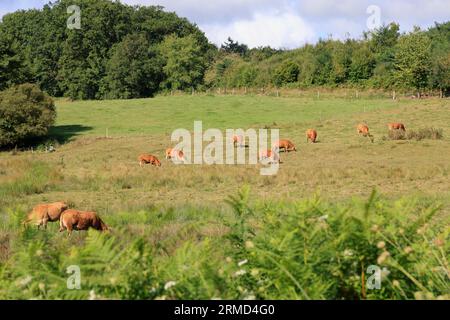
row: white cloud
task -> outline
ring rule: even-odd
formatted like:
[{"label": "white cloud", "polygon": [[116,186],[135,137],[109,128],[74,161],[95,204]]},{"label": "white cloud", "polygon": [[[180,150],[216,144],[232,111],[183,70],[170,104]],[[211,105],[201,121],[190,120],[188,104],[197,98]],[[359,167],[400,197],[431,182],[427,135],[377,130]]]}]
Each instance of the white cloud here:
[{"label": "white cloud", "polygon": [[272,10],[284,5],[288,0],[281,0],[277,1],[271,0],[190,0],[122,0],[121,2],[129,4],[154,5],[160,5],[171,11],[176,11],[179,15],[187,17],[193,20],[198,24],[216,22],[222,22],[226,23],[232,20],[247,18],[251,17],[255,11]]},{"label": "white cloud", "polygon": [[270,46],[274,48],[293,48],[298,47],[307,42],[312,42],[315,38],[314,30],[299,16],[289,12],[282,13],[255,13],[250,19],[234,21],[224,25],[220,24],[204,25],[199,26],[205,31],[208,38],[213,42],[217,44],[223,43],[229,36],[233,39],[246,44],[250,47],[266,46]]},{"label": "white cloud", "polygon": [[[121,2],[133,5],[162,5],[169,11],[174,11],[179,15],[187,18],[191,21],[197,23],[214,44],[221,44],[230,36],[237,41],[245,43],[251,46],[269,45],[273,47],[295,47],[307,42],[314,42],[320,37],[326,37],[330,33],[335,38],[345,39],[347,32],[352,37],[359,37],[367,28],[366,20],[369,16],[366,11],[367,7],[371,5],[378,5],[381,10],[381,22],[386,24],[394,21],[399,23],[402,31],[411,30],[415,24],[425,28],[432,26],[435,21],[442,22],[450,20],[450,0],[300,0],[121,0]],[[12,12],[19,8],[40,7],[49,0],[20,0],[12,1],[0,0],[0,17],[7,12]]]}]

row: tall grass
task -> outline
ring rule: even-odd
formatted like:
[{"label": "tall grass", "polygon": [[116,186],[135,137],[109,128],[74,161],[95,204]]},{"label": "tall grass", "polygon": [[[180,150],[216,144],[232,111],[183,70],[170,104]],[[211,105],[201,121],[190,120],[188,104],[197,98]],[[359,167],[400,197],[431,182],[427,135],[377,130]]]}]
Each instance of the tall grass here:
[{"label": "tall grass", "polygon": [[[114,230],[109,234],[101,234],[95,231],[76,234],[71,238],[53,231],[43,232],[15,223],[20,213],[11,213],[5,225],[9,230],[11,240],[9,258],[0,264],[0,298],[41,299],[253,299],[449,299],[449,221],[438,221],[434,218],[441,207],[410,200],[387,201],[379,198],[374,192],[366,203],[330,204],[315,198],[290,203],[252,202],[249,189],[244,189],[229,200],[234,214],[225,214],[217,211],[203,212],[197,208],[160,210],[156,208],[136,213],[119,213],[104,217]],[[82,281],[80,290],[69,290],[66,286],[66,267],[77,264],[81,269]],[[367,269],[371,264],[380,267],[382,280],[380,289],[371,290],[362,284],[368,278]],[[221,227],[223,231],[212,236],[205,228]],[[181,222],[189,228],[182,233],[178,227]]]},{"label": "tall grass", "polygon": [[424,128],[416,130],[410,130],[406,131],[398,130],[389,130],[387,137],[385,135],[384,140],[414,140],[418,141],[426,139],[439,140],[443,139],[443,128],[435,128],[431,127],[429,128]]},{"label": "tall grass", "polygon": [[44,192],[56,182],[60,177],[60,176],[57,170],[51,168],[47,163],[38,161],[32,161],[25,169],[25,171],[22,176],[13,181],[0,184],[0,199],[4,199],[8,197],[17,197]]}]

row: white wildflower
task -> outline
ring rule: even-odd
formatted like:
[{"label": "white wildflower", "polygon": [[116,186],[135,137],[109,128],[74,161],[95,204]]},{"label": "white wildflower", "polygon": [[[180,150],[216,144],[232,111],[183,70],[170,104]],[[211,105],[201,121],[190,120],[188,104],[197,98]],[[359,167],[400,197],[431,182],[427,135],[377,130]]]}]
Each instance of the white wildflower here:
[{"label": "white wildflower", "polygon": [[385,267],[381,270],[381,280],[382,280],[386,279],[391,272]]},{"label": "white wildflower", "polygon": [[343,253],[345,257],[346,256],[351,256],[353,255],[353,251],[350,249],[345,249]]},{"label": "white wildflower", "polygon": [[94,290],[91,290],[89,293],[89,300],[96,300],[97,298],[97,296]]},{"label": "white wildflower", "polygon": [[164,287],[165,290],[168,290],[172,287],[176,285],[176,282],[174,281],[170,281],[166,283]]},{"label": "white wildflower", "polygon": [[241,276],[246,274],[246,271],[242,269],[239,270],[234,273],[235,278],[236,277]]},{"label": "white wildflower", "polygon": [[377,248],[381,249],[385,248],[385,244],[386,245],[384,241],[381,241],[377,243]]},{"label": "white wildflower", "polygon": [[240,266],[244,265],[248,263],[248,260],[246,259],[241,261],[238,263],[238,266]]},{"label": "white wildflower", "polygon": [[245,247],[248,249],[250,249],[254,248],[254,243],[251,241],[246,241],[245,243]]},{"label": "white wildflower", "polygon": [[18,281],[18,284],[21,286],[25,286],[29,284],[32,280],[32,277],[29,275],[24,278]]}]

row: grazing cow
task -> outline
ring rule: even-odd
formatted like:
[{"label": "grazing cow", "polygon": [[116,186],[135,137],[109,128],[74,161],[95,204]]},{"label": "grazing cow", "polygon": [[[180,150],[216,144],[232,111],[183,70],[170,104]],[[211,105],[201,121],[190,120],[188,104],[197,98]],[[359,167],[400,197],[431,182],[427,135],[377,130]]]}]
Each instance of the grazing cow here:
[{"label": "grazing cow", "polygon": [[359,124],[357,127],[358,134],[362,134],[363,135],[361,136],[368,137],[372,140],[370,141],[373,142],[373,137],[370,133],[369,131],[369,127],[365,124]]},{"label": "grazing cow", "polygon": [[47,222],[53,222],[59,220],[60,216],[64,211],[68,209],[68,205],[64,202],[54,202],[56,203],[44,204],[36,205],[28,215],[24,223],[28,223],[34,221],[40,230],[40,226],[44,226],[45,230],[47,227]]},{"label": "grazing cow", "polygon": [[279,154],[270,149],[266,150],[262,150],[259,154],[259,158],[260,162],[267,161],[268,164],[279,162],[277,163],[281,163],[280,159]]},{"label": "grazing cow", "polygon": [[241,147],[244,146],[244,137],[241,135],[233,135],[232,139],[234,147],[238,146],[237,145]]},{"label": "grazing cow", "polygon": [[64,211],[60,218],[60,227],[59,232],[64,232],[62,231],[67,230],[70,236],[73,230],[87,230],[91,228],[101,231],[107,231],[108,227],[96,213],[96,212],[85,211],[81,211],[71,209]]},{"label": "grazing cow", "polygon": [[295,146],[291,141],[287,140],[279,140],[272,145],[272,148],[276,148],[280,151],[282,149],[285,151],[283,152],[297,151]]},{"label": "grazing cow", "polygon": [[395,130],[400,130],[404,131],[406,130],[404,124],[400,123],[390,123],[389,122],[388,127],[390,131]]},{"label": "grazing cow", "polygon": [[158,158],[152,155],[147,154],[143,154],[139,156],[138,160],[141,167],[144,165],[142,164],[150,164],[154,166],[161,166],[161,162],[158,159]]},{"label": "grazing cow", "polygon": [[174,149],[172,148],[167,148],[165,154],[166,152],[166,159],[170,159],[174,158],[183,162],[184,164],[185,160],[183,151]]},{"label": "grazing cow", "polygon": [[306,131],[307,143],[309,140],[313,143],[315,143],[317,138],[317,131],[313,129],[309,129]]}]

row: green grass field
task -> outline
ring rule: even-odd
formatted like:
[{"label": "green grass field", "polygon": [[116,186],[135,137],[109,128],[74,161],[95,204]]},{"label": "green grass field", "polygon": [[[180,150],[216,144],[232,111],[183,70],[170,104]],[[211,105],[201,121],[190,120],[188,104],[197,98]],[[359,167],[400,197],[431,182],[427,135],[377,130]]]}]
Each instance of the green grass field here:
[{"label": "green grass field", "polygon": [[[56,152],[30,151],[0,153],[0,264],[0,297],[39,298],[88,298],[92,289],[101,297],[132,298],[271,298],[278,299],[393,298],[448,297],[448,245],[450,206],[450,102],[444,99],[413,100],[317,98],[246,96],[175,96],[125,101],[57,101],[58,120],[50,132],[50,139],[59,141]],[[193,131],[193,120],[203,120],[203,128],[280,128],[280,136],[296,143],[298,152],[281,155],[283,162],[276,176],[259,176],[259,166],[184,165],[178,166],[164,159],[164,150],[171,145],[170,133],[179,127]],[[56,223],[45,232],[23,227],[19,221],[35,204],[62,200],[81,210],[96,210],[113,229],[110,235],[100,236],[95,232],[80,232],[70,238],[58,233]],[[369,264],[374,264],[384,248],[376,248],[380,241],[386,242],[393,262],[388,266],[392,274],[383,290],[367,293],[361,291],[362,270]],[[408,130],[432,127],[443,129],[443,140],[385,141],[388,122],[403,122]],[[81,291],[71,292],[64,289],[65,265],[75,262],[87,265],[87,282]],[[138,167],[137,156],[145,152],[157,155],[162,161],[162,167]],[[374,143],[356,133],[356,124],[366,122],[375,138]],[[120,265],[125,261],[146,270],[148,277],[143,277],[139,272],[128,274]],[[306,144],[305,130],[314,127],[318,132],[318,144]],[[244,277],[233,276],[240,270],[235,263],[247,259]],[[14,285],[29,274],[36,280],[13,289]],[[404,247],[413,247],[415,256],[405,257]],[[444,239],[445,246],[429,245],[437,239]],[[375,188],[377,194],[370,205],[365,205]],[[108,270],[114,273],[111,277],[94,275]],[[173,289],[164,288],[169,281],[177,282]],[[374,225],[384,228],[382,232],[371,232]],[[97,258],[100,271],[89,264]],[[120,255],[108,268],[108,258]],[[426,237],[416,233],[421,228],[427,229]],[[350,249],[353,257],[338,256]],[[34,261],[32,257],[43,250],[45,254]],[[328,223],[317,218],[329,215]],[[228,203],[241,189],[241,196]],[[376,213],[368,217],[368,206]],[[442,268],[434,275],[430,268]],[[34,263],[46,267],[38,271]],[[327,269],[324,264],[334,265],[335,269]]]}]

